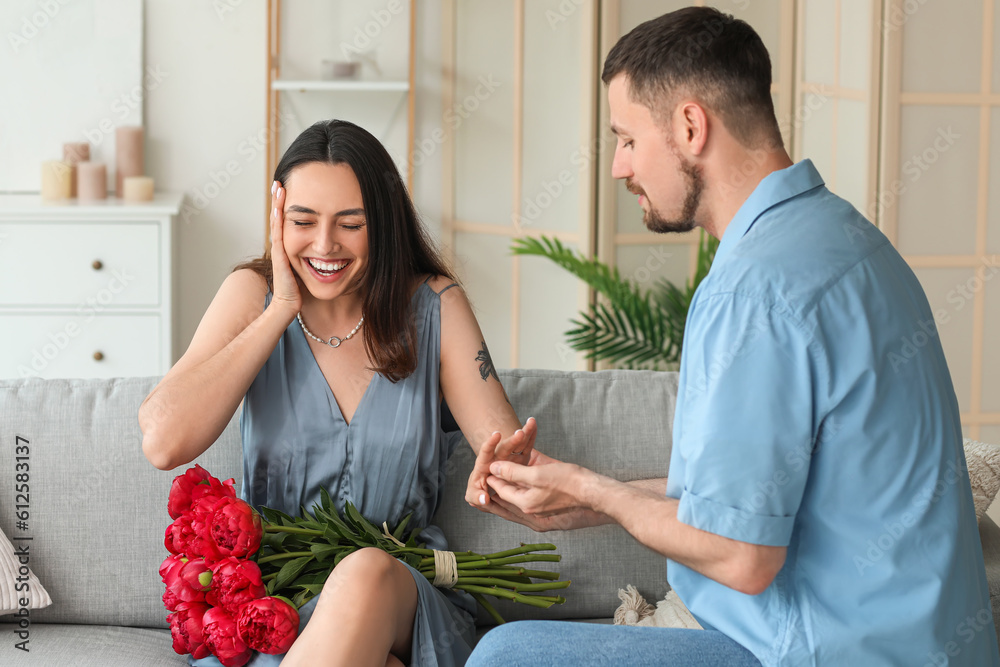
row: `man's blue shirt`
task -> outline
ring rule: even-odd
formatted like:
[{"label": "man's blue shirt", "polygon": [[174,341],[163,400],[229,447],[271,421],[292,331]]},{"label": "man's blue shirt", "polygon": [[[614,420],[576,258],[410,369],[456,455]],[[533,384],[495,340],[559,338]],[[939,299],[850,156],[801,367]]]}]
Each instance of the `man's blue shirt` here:
[{"label": "man's blue shirt", "polygon": [[848,203],[829,192],[809,160],[768,175],[747,199],[725,231],[710,272],[694,294],[685,330],[667,495],[679,499],[678,518],[693,527],[747,543],[788,547],[785,565],[765,592],[753,597],[730,589],[668,559],[668,581],[703,626],[725,632],[753,652],[764,665],[1000,666],[979,535],[964,457],[959,409],[931,308],[916,277],[886,238]]}]

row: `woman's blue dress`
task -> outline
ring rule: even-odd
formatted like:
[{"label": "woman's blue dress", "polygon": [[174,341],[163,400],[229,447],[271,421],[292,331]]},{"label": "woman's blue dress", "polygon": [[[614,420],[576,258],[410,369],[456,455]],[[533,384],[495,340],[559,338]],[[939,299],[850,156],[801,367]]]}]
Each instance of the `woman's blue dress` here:
[{"label": "woman's blue dress", "polygon": [[[293,320],[251,385],[245,397],[241,423],[244,469],[241,497],[254,507],[267,506],[294,516],[320,502],[320,489],[325,487],[340,510],[349,501],[378,526],[385,520],[391,527],[412,511],[411,527],[425,527],[419,538],[431,548],[447,549],[445,538],[439,528],[428,525],[442,497],[446,463],[457,440],[442,434],[439,392],[440,344],[440,295],[424,282],[411,298],[416,327],[418,363],[414,374],[394,384],[376,373],[365,391],[351,422],[347,423],[297,321]],[[467,593],[436,588],[422,575],[409,567],[417,586],[418,603],[413,630],[411,666],[463,666],[473,645],[475,602]],[[256,653],[248,664],[257,667],[278,665],[282,657]],[[318,596],[300,608],[300,633],[308,622]],[[193,665],[221,665],[214,656],[188,662]],[[267,293],[265,309],[272,299]]]}]

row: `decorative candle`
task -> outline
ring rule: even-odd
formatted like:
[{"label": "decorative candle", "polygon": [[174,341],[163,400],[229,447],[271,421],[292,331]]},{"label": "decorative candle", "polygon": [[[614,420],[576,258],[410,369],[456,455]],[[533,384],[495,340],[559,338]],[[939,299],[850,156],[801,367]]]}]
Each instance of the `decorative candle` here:
[{"label": "decorative candle", "polygon": [[123,179],[123,195],[125,200],[134,202],[149,201],[153,200],[154,186],[154,182],[151,177],[141,176],[130,176]]},{"label": "decorative candle", "polygon": [[42,174],[41,195],[44,200],[56,200],[69,198],[71,190],[71,165],[64,161],[44,161],[42,165]]},{"label": "decorative candle", "polygon": [[139,126],[126,126],[116,128],[116,163],[115,167],[116,175],[116,195],[121,198],[124,194],[123,185],[123,180],[127,177],[144,175],[143,128]]},{"label": "decorative candle", "polygon": [[103,163],[91,162],[80,162],[77,166],[78,195],[80,200],[102,200],[107,198],[107,178],[106,167]]},{"label": "decorative candle", "polygon": [[63,161],[69,162],[71,166],[71,197],[76,197],[78,192],[78,179],[76,165],[81,162],[87,162],[90,158],[90,143],[82,142],[63,143]]}]

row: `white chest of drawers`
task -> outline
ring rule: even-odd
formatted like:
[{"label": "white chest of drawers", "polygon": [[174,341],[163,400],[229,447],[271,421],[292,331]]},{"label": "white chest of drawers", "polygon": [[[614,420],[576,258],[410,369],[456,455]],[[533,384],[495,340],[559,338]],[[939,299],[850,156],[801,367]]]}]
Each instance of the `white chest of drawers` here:
[{"label": "white chest of drawers", "polygon": [[64,203],[43,202],[38,195],[0,195],[0,378],[40,377],[47,378],[79,378],[159,375],[171,367],[174,336],[174,224],[183,197],[179,194],[158,194],[151,203],[126,203],[110,197],[106,202],[82,203],[72,199]]}]

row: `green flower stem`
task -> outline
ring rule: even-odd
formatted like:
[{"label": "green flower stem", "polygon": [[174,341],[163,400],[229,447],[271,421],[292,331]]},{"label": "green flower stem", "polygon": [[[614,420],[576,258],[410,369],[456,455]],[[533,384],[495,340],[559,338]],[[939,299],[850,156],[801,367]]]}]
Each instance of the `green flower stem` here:
[{"label": "green flower stem", "polygon": [[[430,549],[412,547],[408,547],[404,549],[410,553],[433,558],[434,551]],[[467,557],[469,556],[477,558],[481,558],[482,556],[471,551],[465,551],[463,552],[454,552],[457,558]]]},{"label": "green flower stem", "polygon": [[500,587],[515,591],[528,592],[541,592],[556,589],[567,588],[571,582],[570,580],[547,583],[526,583],[512,582],[502,579],[487,577],[459,577],[457,581],[456,585],[469,584]]},{"label": "green flower stem", "polygon": [[470,593],[478,593],[484,595],[490,595],[496,597],[509,599],[517,603],[525,604],[539,608],[550,608],[553,604],[564,602],[564,598],[558,597],[525,595],[504,589],[486,587],[466,584],[453,587],[458,590],[463,590]]},{"label": "green flower stem", "polygon": [[[559,579],[560,574],[556,572],[518,568],[497,567],[490,568],[466,570],[466,574],[473,574],[481,576],[520,577],[527,577],[554,581]],[[432,580],[435,573],[434,567],[425,567],[420,569],[421,574],[429,574]]]},{"label": "green flower stem", "polygon": [[539,600],[544,600],[549,602],[553,604],[562,604],[566,601],[564,597],[560,596],[530,596],[534,599]]},{"label": "green flower stem", "polygon": [[501,558],[490,559],[491,565],[503,565],[516,563],[535,562],[557,562],[561,561],[561,555],[557,554],[533,554],[513,556]]},{"label": "green flower stem", "polygon": [[550,543],[534,544],[522,544],[521,547],[485,555],[482,557],[492,560],[504,557],[540,551],[556,550],[556,546]]},{"label": "green flower stem", "polygon": [[298,552],[286,552],[274,554],[261,558],[257,562],[258,565],[282,559],[306,556],[311,556],[313,555],[311,551],[300,551]]},{"label": "green flower stem", "polygon": [[557,554],[527,554],[494,559],[487,559],[462,563],[458,563],[457,567],[459,570],[468,569],[476,569],[488,566],[505,565],[514,563],[537,562],[557,562],[561,560],[561,556]]},{"label": "green flower stem", "polygon": [[[547,543],[541,543],[539,544],[522,544],[520,547],[490,554],[482,555],[471,551],[463,552],[456,552],[456,560],[458,563],[479,562],[485,560],[494,560],[517,555],[528,554],[537,551],[556,550],[555,544]],[[425,549],[407,549],[407,551],[421,555],[430,556],[422,559],[420,565],[422,566],[433,564],[433,551]],[[551,556],[551,554],[543,554],[547,556]],[[536,559],[539,560],[548,560],[546,559]]]},{"label": "green flower stem", "polygon": [[[470,584],[495,587],[512,591],[539,592],[570,587],[571,581],[557,581],[550,583],[533,583],[529,581],[516,581],[502,578],[481,576],[475,577],[460,577],[457,580],[455,587],[464,584]],[[430,582],[435,578],[435,572],[421,572]],[[482,574],[478,570],[475,574]]]},{"label": "green flower stem", "polygon": [[505,624],[504,620],[492,605],[479,593],[471,593],[475,600],[482,606],[498,625],[501,624]]},{"label": "green flower stem", "polygon": [[537,579],[542,579],[555,581],[559,579],[560,574],[556,572],[537,570],[525,569],[521,568],[521,573],[525,576]]},{"label": "green flower stem", "polygon": [[264,528],[264,532],[271,533],[276,533],[280,532],[300,535],[323,536],[323,531],[319,530],[289,526],[281,526],[277,524],[265,524]]},{"label": "green flower stem", "polygon": [[[461,554],[456,554],[456,563],[475,562],[484,560],[486,557],[480,554],[465,553]],[[434,565],[434,557],[426,557],[421,559],[420,564],[421,566]],[[403,553],[403,550],[399,551]]]}]

